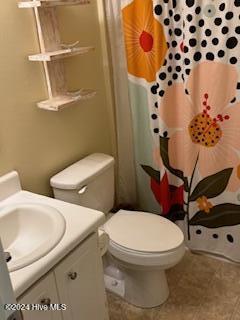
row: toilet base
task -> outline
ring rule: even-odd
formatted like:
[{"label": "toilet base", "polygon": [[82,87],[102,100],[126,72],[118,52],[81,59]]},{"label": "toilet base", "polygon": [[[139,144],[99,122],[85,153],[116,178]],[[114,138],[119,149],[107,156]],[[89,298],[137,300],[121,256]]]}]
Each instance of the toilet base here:
[{"label": "toilet base", "polygon": [[122,263],[118,264],[116,260],[111,257],[111,264],[105,267],[105,276],[104,274],[106,288],[110,291],[121,297],[129,303],[138,307],[145,308],[151,308],[156,307],[164,303],[167,299],[169,295],[169,290],[166,276],[165,271],[161,269],[143,268],[128,268],[128,266]]},{"label": "toilet base", "polygon": [[169,288],[167,283],[167,279],[164,270],[142,270],[124,269],[125,279],[125,295],[124,297],[127,302],[136,306],[144,308],[152,308],[160,305],[164,303],[167,299],[169,295]]}]

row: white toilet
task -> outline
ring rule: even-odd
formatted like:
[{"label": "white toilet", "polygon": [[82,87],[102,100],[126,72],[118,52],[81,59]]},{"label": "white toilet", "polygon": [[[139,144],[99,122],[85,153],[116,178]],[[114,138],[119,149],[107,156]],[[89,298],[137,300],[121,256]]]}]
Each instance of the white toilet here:
[{"label": "white toilet", "polygon": [[[130,303],[143,308],[149,308],[157,306],[161,304],[167,299],[169,292],[165,270],[174,266],[182,259],[185,251],[183,233],[174,223],[160,216],[144,212],[120,210],[111,217],[103,226],[103,230],[108,234],[110,239],[109,243],[108,252],[104,257],[105,275],[105,282],[108,289],[118,294]],[[53,189],[55,198],[68,202],[102,211],[108,214],[113,207],[114,203],[114,160],[111,156],[103,154],[92,154],[67,168],[50,179]]]}]

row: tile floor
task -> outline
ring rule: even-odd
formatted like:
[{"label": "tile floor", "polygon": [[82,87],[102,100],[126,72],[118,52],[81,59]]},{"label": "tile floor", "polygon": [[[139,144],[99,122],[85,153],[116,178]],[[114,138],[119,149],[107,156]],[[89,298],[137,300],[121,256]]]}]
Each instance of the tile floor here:
[{"label": "tile floor", "polygon": [[240,266],[208,257],[187,252],[182,261],[174,268],[167,271],[168,280],[170,289],[170,296],[166,303],[159,307],[151,309],[141,309],[128,304],[113,294],[108,293],[110,320],[204,320],[240,320]]}]

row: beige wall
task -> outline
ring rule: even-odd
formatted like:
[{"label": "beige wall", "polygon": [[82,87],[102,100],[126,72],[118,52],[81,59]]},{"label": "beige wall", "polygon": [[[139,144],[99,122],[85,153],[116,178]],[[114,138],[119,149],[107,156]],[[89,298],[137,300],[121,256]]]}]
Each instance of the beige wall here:
[{"label": "beige wall", "polygon": [[113,154],[114,150],[114,129],[112,108],[107,98],[103,68],[100,35],[97,13],[96,0],[92,0],[92,4],[85,6],[64,7],[58,8],[63,43],[74,42],[79,39],[82,45],[92,45],[96,47],[96,51],[84,56],[75,57],[65,60],[68,83],[70,89],[77,89],[83,86],[89,88],[96,88],[98,94],[94,99],[79,103],[60,112],[52,112],[41,110],[36,107],[36,102],[47,99],[47,94],[43,70],[41,63],[27,61],[27,55],[37,53],[39,50],[33,13],[31,9],[18,9],[16,0],[2,1],[0,13],[0,160],[0,175],[14,169],[19,172],[24,189],[41,194],[50,194],[49,179],[55,173],[82,157],[93,152],[102,152]]}]

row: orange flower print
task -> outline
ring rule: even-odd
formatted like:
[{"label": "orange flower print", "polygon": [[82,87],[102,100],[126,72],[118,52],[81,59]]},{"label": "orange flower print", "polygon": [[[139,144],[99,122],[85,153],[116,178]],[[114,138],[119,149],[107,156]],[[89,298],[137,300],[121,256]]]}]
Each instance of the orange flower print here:
[{"label": "orange flower print", "polygon": [[207,213],[210,213],[210,209],[214,207],[213,206],[212,203],[208,201],[208,199],[204,196],[203,196],[199,198],[198,197],[197,201],[199,209]]},{"label": "orange flower print", "polygon": [[167,45],[162,25],[153,17],[153,4],[152,0],[135,0],[122,10],[125,41],[127,59],[128,69],[129,73],[137,77],[146,79],[149,83],[155,81],[157,72],[162,66],[167,49]]}]

